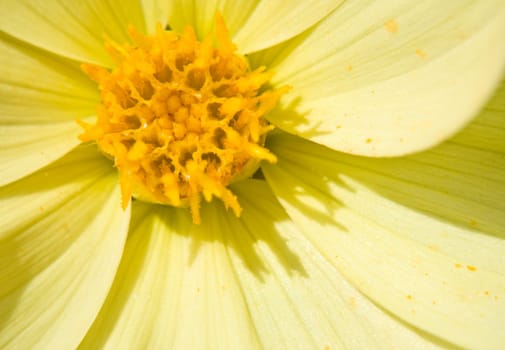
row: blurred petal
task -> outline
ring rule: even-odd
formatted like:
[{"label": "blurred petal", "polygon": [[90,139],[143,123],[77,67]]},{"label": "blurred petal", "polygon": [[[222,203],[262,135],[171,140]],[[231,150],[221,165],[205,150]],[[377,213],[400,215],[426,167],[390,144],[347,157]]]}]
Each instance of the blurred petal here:
[{"label": "blurred petal", "polygon": [[479,110],[492,93],[505,67],[505,6],[503,1],[449,1],[442,4],[438,1],[413,1],[373,2],[365,0],[346,2],[316,27],[286,43],[251,58],[253,66],[265,64],[275,72],[274,85],[289,85],[294,88],[283,100],[283,109],[269,117],[272,122],[287,131],[343,152],[371,156],[384,156],[401,155],[428,148],[446,139],[465,125]]},{"label": "blurred petal", "polygon": [[381,306],[412,325],[465,348],[501,348],[505,342],[505,330],[497,325],[505,323],[505,232],[505,199],[505,84],[477,120],[456,137],[431,151],[399,159],[369,159],[342,154],[296,137],[280,133],[271,138],[270,148],[279,158],[278,166],[264,166],[266,177],[291,217],[320,252],[360,290]]},{"label": "blurred petal", "polygon": [[79,143],[77,136],[82,130],[74,120],[94,114],[95,106],[98,100],[97,90],[80,70],[74,62],[56,57],[4,35],[0,35],[0,93],[2,101],[0,107],[0,185],[16,180],[48,164],[63,155]]},{"label": "blurred petal", "polygon": [[29,0],[25,1],[7,0],[2,3],[2,10],[5,15],[0,17],[0,30],[29,43],[60,55],[73,59],[105,65],[111,64],[110,58],[104,49],[104,34],[119,42],[125,42],[129,40],[127,29],[128,25],[134,25],[137,29],[144,31],[145,27],[142,9],[139,0],[126,0],[119,3],[113,0],[59,1],[47,1]]},{"label": "blurred petal", "polygon": [[97,315],[111,285],[121,256],[129,222],[129,211],[123,211],[120,206],[120,195],[115,174],[109,162],[92,147],[80,147],[52,165],[24,179],[4,187],[0,188],[0,206],[2,210],[0,217],[0,315],[0,348],[30,349],[34,348],[67,349],[76,347]]},{"label": "blurred petal", "polygon": [[192,4],[183,0],[173,1],[170,11],[169,25],[180,32],[188,24],[194,26],[199,37],[204,38],[211,30],[214,24],[216,12],[220,12],[223,16],[234,41],[242,54],[260,50],[274,45],[291,38],[305,30],[319,21],[341,4],[343,0],[327,0],[315,2],[296,2],[279,0],[233,1],[223,1],[215,0]]},{"label": "blurred petal", "polygon": [[224,211],[205,208],[202,212],[202,220],[206,225],[193,225],[188,210],[157,206],[136,202],[134,207],[131,232],[115,282],[101,312],[81,345],[83,349],[111,348],[198,349],[230,349],[259,348],[254,326],[250,322],[240,287],[231,268],[222,237],[222,228],[216,224],[217,215],[225,215]]}]

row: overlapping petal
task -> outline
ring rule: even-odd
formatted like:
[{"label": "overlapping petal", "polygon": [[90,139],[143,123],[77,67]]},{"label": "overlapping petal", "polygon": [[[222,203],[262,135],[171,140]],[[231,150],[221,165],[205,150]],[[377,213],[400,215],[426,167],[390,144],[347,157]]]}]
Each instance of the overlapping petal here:
[{"label": "overlapping petal", "polygon": [[82,130],[74,120],[94,114],[98,96],[97,90],[85,76],[74,62],[56,57],[4,35],[0,35],[0,93],[1,97],[0,112],[0,185],[13,181],[46,165],[65,154],[79,143],[77,136]]},{"label": "overlapping petal", "polygon": [[480,347],[499,348],[505,344],[505,331],[496,325],[505,323],[505,235],[503,230],[505,206],[505,124],[505,85],[477,120],[455,138],[432,150],[418,155],[396,159],[369,159],[342,154],[292,136],[280,134],[272,138],[270,146],[280,159],[278,166],[265,166],[266,177],[290,215],[317,249],[357,287],[381,306],[416,327],[461,346],[472,348]]},{"label": "overlapping petal", "polygon": [[260,50],[277,44],[291,38],[305,30],[319,21],[340,5],[343,0],[328,0],[313,2],[273,0],[237,1],[221,1],[215,0],[202,3],[189,3],[183,0],[171,1],[168,24],[174,29],[180,31],[187,25],[193,25],[200,38],[204,38],[211,30],[215,22],[215,17],[217,10],[222,14],[233,38],[239,49],[240,53],[244,54]]},{"label": "overlapping petal", "polygon": [[109,65],[111,61],[104,49],[103,41],[105,35],[120,42],[128,41],[127,26],[133,25],[140,30],[145,31],[144,17],[141,5],[138,0],[129,0],[121,1],[120,6],[115,0],[63,1],[47,1],[29,0],[25,1],[7,0],[2,2],[2,11],[4,15],[0,17],[0,30],[5,32],[19,39],[57,54],[81,61],[105,65]]},{"label": "overlapping petal", "polygon": [[123,249],[129,223],[129,210],[123,211],[119,204],[120,196],[116,177],[110,163],[100,156],[94,147],[80,147],[62,159],[30,176],[0,189],[0,204],[3,213],[0,219],[0,311],[0,348],[40,348],[55,349],[76,347],[92,323],[102,304],[112,283]]},{"label": "overlapping petal", "polygon": [[315,28],[279,46],[252,57],[254,65],[265,64],[276,73],[273,80],[276,85],[292,85],[292,91],[283,101],[283,109],[270,116],[271,121],[286,130],[343,152],[372,156],[401,155],[428,148],[451,136],[472,118],[491,95],[505,66],[505,4],[501,1],[462,1],[441,3],[437,1],[394,1],[384,2],[364,0],[346,2]]}]

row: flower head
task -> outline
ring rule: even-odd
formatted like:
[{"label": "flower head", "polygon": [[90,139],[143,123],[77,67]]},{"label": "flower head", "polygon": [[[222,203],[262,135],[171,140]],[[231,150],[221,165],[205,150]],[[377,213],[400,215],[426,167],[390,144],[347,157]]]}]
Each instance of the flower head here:
[{"label": "flower head", "polygon": [[113,158],[120,175],[123,209],[127,206],[132,195],[143,200],[180,207],[190,206],[194,223],[200,223],[199,210],[202,194],[208,202],[215,196],[219,198],[239,216],[241,209],[237,199],[227,187],[231,182],[251,176],[257,168],[261,160],[276,162],[275,156],[262,146],[267,132],[274,128],[263,118],[276,104],[281,92],[261,89],[271,76],[263,67],[250,71],[245,58],[235,54],[236,48],[230,40],[221,16],[216,17],[216,37],[219,47],[214,49],[210,35],[200,44],[192,27],[186,27],[182,36],[170,31],[165,31],[158,25],[156,35],[144,36],[132,29],[130,34],[136,45],[121,46],[109,41],[109,52],[118,62],[118,67],[111,73],[99,66],[83,65],[85,72],[99,84],[103,101],[97,112],[98,117],[95,125],[82,124],[86,131],[79,139],[86,141],[96,141],[102,151]]},{"label": "flower head", "polygon": [[280,2],[231,2],[125,1],[122,5],[90,0],[78,3],[26,1],[8,2],[0,24],[0,203],[0,347],[39,348],[359,348],[434,348],[438,347],[501,348],[505,343],[505,290],[504,233],[505,85],[498,86],[505,67],[505,7],[501,1],[369,3],[365,1]]}]

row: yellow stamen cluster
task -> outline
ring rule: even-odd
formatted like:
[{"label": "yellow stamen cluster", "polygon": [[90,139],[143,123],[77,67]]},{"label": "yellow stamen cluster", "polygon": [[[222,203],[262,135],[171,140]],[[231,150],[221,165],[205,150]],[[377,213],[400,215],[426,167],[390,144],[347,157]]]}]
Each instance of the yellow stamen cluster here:
[{"label": "yellow stamen cluster", "polygon": [[271,75],[262,68],[251,71],[245,58],[236,54],[222,19],[217,17],[215,34],[217,49],[210,36],[202,42],[198,41],[192,28],[188,27],[181,36],[158,26],[156,34],[145,36],[130,28],[133,44],[120,45],[108,39],[106,47],[118,66],[111,72],[101,67],[85,64],[82,69],[100,86],[102,102],[98,109],[96,125],[80,122],[85,131],[79,138],[84,141],[96,141],[102,151],[113,158],[120,175],[123,208],[127,206],[132,195],[138,199],[180,207],[189,206],[195,223],[200,222],[199,209],[202,196],[208,201],[217,196],[239,216],[241,208],[236,197],[227,187],[232,181],[252,175],[261,160],[276,162],[276,157],[262,146],[266,133],[273,128],[262,117],[276,105],[282,91],[263,89]]}]

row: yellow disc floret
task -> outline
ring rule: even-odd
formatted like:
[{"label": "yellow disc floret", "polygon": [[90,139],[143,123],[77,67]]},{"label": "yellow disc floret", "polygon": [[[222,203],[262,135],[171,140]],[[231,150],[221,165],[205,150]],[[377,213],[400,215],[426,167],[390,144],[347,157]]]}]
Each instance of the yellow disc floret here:
[{"label": "yellow disc floret", "polygon": [[108,39],[105,46],[117,65],[111,72],[98,66],[84,64],[83,69],[100,87],[102,101],[98,108],[96,125],[80,122],[85,131],[79,138],[84,141],[95,141],[103,152],[113,158],[120,175],[123,208],[127,206],[132,196],[142,200],[180,207],[190,206],[194,223],[200,222],[199,209],[201,198],[209,201],[214,197],[219,198],[239,216],[241,208],[236,197],[226,186],[238,179],[251,176],[262,159],[275,163],[276,157],[262,146],[267,132],[273,128],[262,117],[276,105],[282,92],[264,89],[271,75],[262,68],[251,71],[245,58],[235,53],[236,49],[229,37],[222,19],[218,16],[216,22],[216,47],[211,36],[202,42],[198,41],[192,28],[187,27],[182,35],[158,27],[155,35],[145,36],[129,28],[134,44],[120,45]]}]

